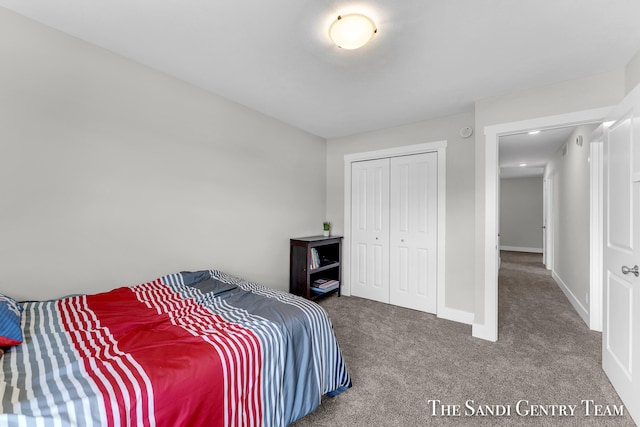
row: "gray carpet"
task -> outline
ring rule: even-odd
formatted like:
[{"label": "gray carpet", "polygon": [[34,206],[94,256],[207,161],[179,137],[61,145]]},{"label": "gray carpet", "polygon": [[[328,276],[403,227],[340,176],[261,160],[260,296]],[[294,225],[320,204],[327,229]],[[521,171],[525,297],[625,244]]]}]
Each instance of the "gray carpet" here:
[{"label": "gray carpet", "polygon": [[[622,405],[620,400],[601,368],[601,334],[588,330],[542,264],[541,255],[504,252],[499,281],[499,342],[493,343],[473,338],[470,326],[439,319],[432,315],[354,297],[329,297],[320,303],[330,315],[353,381],[353,387],[337,397],[325,399],[315,412],[294,423],[295,427],[318,426],[341,426],[506,425],[591,425],[634,426],[626,411],[622,417],[586,417],[582,400],[590,400],[599,405]],[[525,416],[516,414],[516,403],[521,400],[529,401],[529,406],[521,406],[521,414],[534,405],[577,405],[574,416]],[[471,400],[474,413],[482,405],[510,405],[511,416],[469,416],[464,403]],[[432,416],[429,400],[440,400],[443,404],[460,405],[460,417]]]}]

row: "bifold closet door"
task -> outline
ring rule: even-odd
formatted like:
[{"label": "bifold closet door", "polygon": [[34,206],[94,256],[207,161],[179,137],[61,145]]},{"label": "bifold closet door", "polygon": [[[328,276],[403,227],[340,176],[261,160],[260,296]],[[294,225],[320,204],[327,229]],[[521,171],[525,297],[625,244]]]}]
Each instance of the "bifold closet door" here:
[{"label": "bifold closet door", "polygon": [[350,278],[352,295],[383,302],[389,303],[389,159],[380,159],[352,163],[351,250],[350,258],[351,264]]},{"label": "bifold closet door", "polygon": [[437,229],[438,223],[437,210],[437,152],[390,158],[390,284],[389,303],[436,314],[437,263]]},{"label": "bifold closet door", "polygon": [[356,162],[352,163],[351,180],[351,261],[350,278],[352,295],[436,314],[437,262],[437,207],[438,193],[437,152],[412,155]]}]

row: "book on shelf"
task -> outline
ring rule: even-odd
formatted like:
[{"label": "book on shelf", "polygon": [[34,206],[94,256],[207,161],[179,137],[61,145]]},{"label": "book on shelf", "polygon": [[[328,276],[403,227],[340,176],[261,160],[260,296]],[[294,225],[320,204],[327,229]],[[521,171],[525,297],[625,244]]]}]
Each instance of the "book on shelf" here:
[{"label": "book on shelf", "polygon": [[339,284],[339,280],[327,279],[318,279],[314,281],[312,286],[314,287],[321,288],[326,288],[335,287],[335,285]]},{"label": "book on shelf", "polygon": [[319,268],[321,264],[320,259],[318,252],[316,248],[310,248],[310,264],[309,268],[311,269],[315,269]]},{"label": "book on shelf", "polygon": [[337,289],[339,286],[339,280],[321,279],[317,279],[319,280],[314,281],[311,287],[311,290],[316,293],[325,293]]}]

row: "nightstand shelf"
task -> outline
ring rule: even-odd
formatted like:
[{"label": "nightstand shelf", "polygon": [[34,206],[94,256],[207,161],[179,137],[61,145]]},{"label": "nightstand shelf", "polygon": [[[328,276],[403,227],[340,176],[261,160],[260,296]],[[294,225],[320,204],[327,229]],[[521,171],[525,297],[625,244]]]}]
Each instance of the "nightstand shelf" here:
[{"label": "nightstand shelf", "polygon": [[[290,240],[290,293],[312,299],[321,298],[336,293],[340,296],[341,266],[341,245],[342,237],[309,236]],[[318,286],[317,281],[323,280],[334,284],[327,290],[314,290],[314,283]]]}]

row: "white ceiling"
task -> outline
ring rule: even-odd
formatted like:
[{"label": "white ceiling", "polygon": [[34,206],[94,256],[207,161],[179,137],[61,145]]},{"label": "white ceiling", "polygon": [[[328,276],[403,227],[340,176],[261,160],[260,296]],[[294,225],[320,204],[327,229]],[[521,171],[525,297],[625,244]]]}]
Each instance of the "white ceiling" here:
[{"label": "white ceiling", "polygon": [[[554,155],[568,140],[576,126],[544,130],[537,134],[532,135],[525,132],[525,133],[503,136],[499,138],[499,156],[500,178],[514,178],[538,176],[543,175],[545,165],[549,162]],[[583,148],[588,149],[588,144],[583,144]],[[527,166],[520,166],[523,162]]]},{"label": "white ceiling", "polygon": [[[327,138],[390,127],[471,110],[475,100],[622,68],[640,48],[640,0],[401,0],[338,1],[320,0],[115,0],[0,0],[2,6],[216,93],[306,131]],[[378,31],[370,44],[354,52],[333,47],[327,35],[328,26],[337,15],[363,10],[377,22]]]}]

